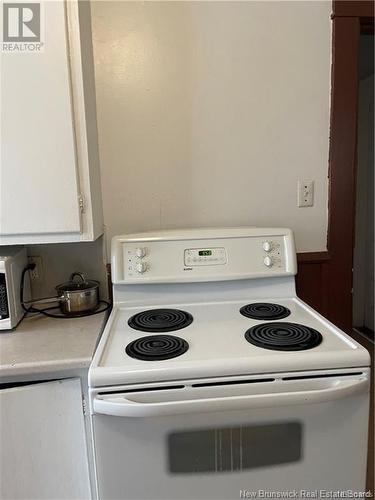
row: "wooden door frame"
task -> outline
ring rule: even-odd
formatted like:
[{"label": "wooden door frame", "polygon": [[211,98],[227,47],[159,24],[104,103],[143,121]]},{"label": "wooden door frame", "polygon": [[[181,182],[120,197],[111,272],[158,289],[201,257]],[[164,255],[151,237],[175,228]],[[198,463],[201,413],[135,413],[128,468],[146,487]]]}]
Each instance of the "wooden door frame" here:
[{"label": "wooden door frame", "polygon": [[327,252],[298,254],[299,274],[297,278],[297,291],[300,296],[338,326],[347,331],[352,330],[352,315],[353,255],[355,228],[355,201],[357,154],[358,73],[359,45],[361,33],[374,32],[374,5],[372,1],[364,1],[334,0],[332,18],[333,28],[332,51],[331,98],[330,141],[329,150],[329,190]]}]

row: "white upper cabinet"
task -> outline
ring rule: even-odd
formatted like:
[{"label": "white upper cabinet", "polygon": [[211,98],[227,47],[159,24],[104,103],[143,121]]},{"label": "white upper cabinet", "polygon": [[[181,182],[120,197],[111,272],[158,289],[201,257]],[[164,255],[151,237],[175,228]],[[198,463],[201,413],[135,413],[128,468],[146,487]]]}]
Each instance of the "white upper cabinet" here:
[{"label": "white upper cabinet", "polygon": [[[92,47],[90,10],[89,1],[41,1],[41,51],[25,52],[14,51],[2,53],[1,74],[1,157],[0,183],[0,244],[56,242],[94,240],[102,233],[103,226],[97,136],[94,73]],[[23,12],[21,7],[11,14],[22,21],[22,16],[27,19],[28,12]]]}]

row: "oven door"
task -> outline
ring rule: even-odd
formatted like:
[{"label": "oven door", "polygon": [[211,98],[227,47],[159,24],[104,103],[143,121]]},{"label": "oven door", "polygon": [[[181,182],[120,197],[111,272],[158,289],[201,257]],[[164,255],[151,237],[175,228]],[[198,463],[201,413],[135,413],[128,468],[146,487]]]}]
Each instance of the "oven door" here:
[{"label": "oven door", "polygon": [[103,500],[112,499],[218,499],[259,498],[265,492],[285,492],[293,498],[304,498],[302,491],[312,492],[320,498],[319,490],[363,490],[365,485],[369,384],[367,371],[326,376],[300,374],[296,376],[228,379],[183,382],[173,385],[144,386],[140,388],[110,388],[92,393],[92,413],[99,497]]}]

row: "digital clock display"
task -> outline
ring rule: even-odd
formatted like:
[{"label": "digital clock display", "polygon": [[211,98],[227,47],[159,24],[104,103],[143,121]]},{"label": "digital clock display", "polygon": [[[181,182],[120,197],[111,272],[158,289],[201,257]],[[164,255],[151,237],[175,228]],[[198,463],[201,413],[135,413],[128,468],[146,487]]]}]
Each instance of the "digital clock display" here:
[{"label": "digital clock display", "polygon": [[211,256],[212,254],[212,250],[200,250],[199,252],[198,250],[198,255],[201,256]]}]

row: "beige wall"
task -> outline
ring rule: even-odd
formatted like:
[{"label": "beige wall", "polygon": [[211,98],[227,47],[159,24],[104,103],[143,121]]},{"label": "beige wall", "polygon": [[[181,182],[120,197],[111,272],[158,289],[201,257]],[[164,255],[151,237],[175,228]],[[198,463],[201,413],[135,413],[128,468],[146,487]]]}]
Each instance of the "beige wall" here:
[{"label": "beige wall", "polygon": [[[331,3],[327,1],[293,2],[152,2],[96,1],[92,4],[92,16],[99,134],[105,223],[109,237],[118,233],[164,228],[221,225],[264,225],[289,226],[295,230],[298,251],[318,251],[326,248],[331,29],[330,22]],[[315,207],[297,208],[297,179],[315,180]]]}]

